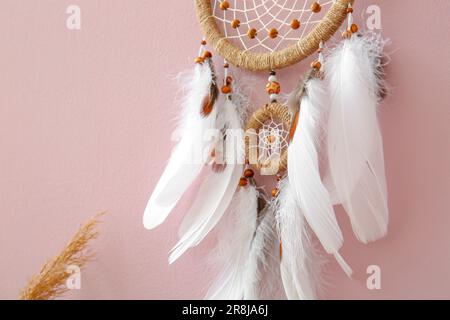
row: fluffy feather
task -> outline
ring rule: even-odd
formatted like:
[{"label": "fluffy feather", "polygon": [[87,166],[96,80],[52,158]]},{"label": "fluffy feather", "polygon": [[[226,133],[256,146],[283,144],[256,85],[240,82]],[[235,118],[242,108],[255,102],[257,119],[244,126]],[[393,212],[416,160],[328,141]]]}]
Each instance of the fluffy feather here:
[{"label": "fluffy feather", "polygon": [[341,266],[348,275],[352,273],[348,265],[344,263],[338,252],[343,243],[343,237],[336,218],[328,191],[322,182],[319,170],[319,161],[317,148],[319,144],[318,136],[320,131],[318,122],[324,109],[327,99],[326,92],[320,79],[314,77],[308,80],[305,86],[305,93],[302,97],[299,118],[295,135],[288,149],[288,174],[291,185],[298,204],[308,223],[327,252],[334,255]]},{"label": "fluffy feather", "polygon": [[257,268],[248,274],[245,269],[248,264],[252,270],[254,267],[249,258],[253,239],[257,225],[258,205],[258,192],[253,184],[246,187],[241,187],[235,195],[232,203],[227,211],[226,217],[218,237],[218,243],[214,253],[217,258],[218,265],[223,269],[209,290],[206,296],[207,299],[224,299],[239,300],[244,298],[244,292],[251,291],[256,282]]},{"label": "fluffy feather", "polygon": [[173,263],[177,259],[187,250],[191,247],[198,245],[213,228],[222,217],[225,211],[228,207],[234,194],[243,170],[244,156],[243,136],[242,127],[242,120],[239,116],[238,107],[230,100],[228,96],[221,96],[217,107],[218,111],[218,123],[223,135],[224,148],[224,169],[221,171],[212,172],[203,182],[198,191],[197,196],[186,217],[186,222],[183,222],[180,231],[180,239],[172,250],[169,259],[169,263]]},{"label": "fluffy feather", "polygon": [[187,86],[187,93],[182,106],[182,119],[178,127],[177,133],[181,139],[174,148],[171,156],[166,167],[155,188],[148,202],[144,212],[143,221],[145,228],[152,229],[156,227],[164,221],[187,189],[197,177],[208,159],[203,155],[210,147],[213,139],[205,139],[205,133],[215,128],[216,120],[215,107],[207,117],[201,116],[201,110],[205,97],[210,95],[211,88],[214,84],[214,75],[210,59],[207,62],[202,64],[197,64],[194,70],[183,81]]},{"label": "fluffy feather", "polygon": [[253,240],[249,257],[245,272],[247,280],[251,279],[250,285],[246,285],[244,293],[244,299],[248,300],[265,299],[269,297],[273,298],[276,293],[277,285],[279,282],[279,273],[273,270],[274,262],[278,267],[279,261],[279,255],[278,253],[279,243],[276,232],[275,220],[273,206],[269,205],[261,212],[260,221]]},{"label": "fluffy feather", "polygon": [[354,232],[359,240],[364,243],[376,240],[384,236],[387,232],[388,217],[387,196],[384,165],[382,139],[377,118],[377,109],[379,93],[383,89],[380,85],[379,66],[384,42],[378,38],[355,35],[336,48],[327,61],[325,66],[327,71],[326,77],[331,93],[331,107],[328,119],[328,136],[327,149],[331,179],[338,200],[343,206],[350,218]]},{"label": "fluffy feather", "polygon": [[286,177],[280,187],[280,192],[276,202],[277,212],[276,216],[279,235],[282,245],[282,254],[280,267],[281,275],[286,295],[288,299],[312,300],[317,298],[318,290],[321,282],[320,277],[323,259],[321,257],[312,241],[309,229],[304,216],[297,204],[294,194],[288,179]]}]

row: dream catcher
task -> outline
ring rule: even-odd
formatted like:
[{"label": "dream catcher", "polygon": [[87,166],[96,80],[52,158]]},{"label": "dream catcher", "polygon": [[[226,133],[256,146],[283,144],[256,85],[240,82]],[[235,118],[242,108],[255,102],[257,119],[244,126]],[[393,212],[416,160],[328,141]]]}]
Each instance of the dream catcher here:
[{"label": "dream catcher", "polygon": [[[324,250],[333,256],[350,277],[352,270],[338,252],[343,244],[343,237],[334,212],[334,205],[341,204],[349,216],[355,235],[365,244],[383,237],[387,233],[388,214],[382,140],[377,118],[377,107],[385,92],[382,78],[384,61],[382,52],[385,42],[379,35],[360,33],[352,17],[354,0],[321,1],[259,0],[232,1],[196,0],[195,5],[199,23],[205,36],[193,70],[182,79],[186,89],[179,128],[180,138],[144,212],[144,226],[150,230],[162,223],[195,180],[202,179],[196,196],[180,227],[178,244],[172,249],[169,260],[171,264],[191,247],[197,246],[217,225],[219,238],[214,252],[222,269],[206,296],[211,299],[247,299],[278,298],[278,292],[289,299],[315,299],[320,282],[320,271],[323,260],[313,238],[317,238]],[[248,118],[245,102],[229,66],[268,73],[267,102]],[[284,102],[281,93],[281,85],[275,71],[297,63],[312,55],[316,55],[309,71],[301,77],[298,85]],[[276,176],[277,186],[268,195],[258,183],[255,173]],[[212,53],[206,49],[207,45],[224,58],[223,75],[219,77],[213,65]],[[342,40],[326,48],[325,44],[340,29]]]}]

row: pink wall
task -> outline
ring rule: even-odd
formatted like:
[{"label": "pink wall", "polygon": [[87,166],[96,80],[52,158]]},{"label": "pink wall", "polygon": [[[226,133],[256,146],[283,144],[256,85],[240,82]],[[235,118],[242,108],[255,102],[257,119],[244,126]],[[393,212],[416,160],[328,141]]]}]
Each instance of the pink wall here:
[{"label": "pink wall", "polygon": [[[16,298],[19,290],[47,258],[57,253],[82,222],[99,211],[107,210],[101,236],[94,245],[99,255],[82,274],[82,290],[70,292],[68,298],[202,298],[210,278],[205,270],[205,257],[211,245],[211,239],[192,250],[171,267],[167,265],[167,253],[176,240],[177,226],[191,197],[186,197],[165,225],[152,232],[144,230],[141,220],[144,207],[170,153],[170,137],[178,107],[174,102],[174,75],[191,65],[201,36],[194,16],[193,1],[45,0],[36,1],[1,0],[0,16],[0,298]],[[450,298],[450,220],[449,203],[450,179],[448,167],[450,159],[449,20],[450,4],[448,0],[423,1],[419,0],[358,0],[355,12],[360,24],[367,4],[378,4],[382,10],[383,34],[394,42],[388,49],[393,61],[387,70],[394,94],[386,100],[381,111],[390,199],[391,220],[388,238],[368,246],[359,245],[350,231],[348,220],[342,215],[340,220],[346,235],[344,253],[357,273],[351,281],[331,262],[327,298]],[[382,290],[370,292],[365,285],[365,270],[368,264],[378,264],[382,271]],[[70,31],[65,27],[66,7],[74,2],[82,9],[82,31]],[[309,62],[278,73],[287,92]],[[267,74],[257,75],[257,86],[263,91]],[[255,107],[266,99],[263,92],[255,103]]]}]

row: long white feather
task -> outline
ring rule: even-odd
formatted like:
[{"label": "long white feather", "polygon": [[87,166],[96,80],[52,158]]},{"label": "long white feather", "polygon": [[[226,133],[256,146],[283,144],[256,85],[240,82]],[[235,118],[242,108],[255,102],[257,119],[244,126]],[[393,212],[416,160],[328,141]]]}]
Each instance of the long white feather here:
[{"label": "long white feather", "polygon": [[177,259],[187,250],[191,247],[198,245],[213,228],[222,217],[225,211],[229,206],[236,189],[243,170],[244,156],[243,136],[242,127],[242,120],[239,115],[237,106],[226,96],[221,96],[220,101],[217,107],[219,128],[226,130],[224,137],[225,150],[224,154],[225,166],[224,170],[220,172],[214,172],[207,176],[200,187],[196,198],[187,215],[188,223],[182,223],[182,231],[178,242],[171,251],[168,263],[172,263]]},{"label": "long white feather", "polygon": [[145,228],[152,229],[156,227],[164,221],[187,189],[197,177],[208,159],[204,155],[205,151],[209,150],[212,140],[205,137],[205,133],[215,128],[216,120],[215,107],[212,113],[206,117],[202,117],[201,110],[204,99],[209,93],[213,78],[213,74],[209,62],[195,67],[194,71],[189,74],[183,81],[187,86],[187,93],[184,101],[182,105],[182,114],[180,123],[177,132],[181,139],[174,148],[168,163],[153,192],[147,204],[143,217],[143,221]]},{"label": "long white feather", "polygon": [[282,254],[280,267],[282,280],[287,298],[289,299],[312,300],[317,298],[318,291],[323,260],[312,241],[309,228],[304,216],[297,203],[295,196],[287,177],[280,185],[280,192],[276,201],[277,205],[276,215],[279,235],[282,245]]},{"label": "long white feather", "polygon": [[305,93],[301,100],[300,114],[295,135],[288,149],[288,174],[292,189],[299,205],[308,223],[327,252],[334,255],[341,266],[348,275],[352,273],[349,267],[340,256],[338,252],[343,243],[343,237],[335,216],[334,210],[332,204],[328,191],[322,182],[319,169],[319,159],[317,150],[319,143],[319,133],[320,131],[319,120],[327,102],[327,97],[321,80],[317,78],[311,78],[305,85]]},{"label": "long white feather", "polygon": [[214,253],[216,259],[216,263],[222,270],[217,278],[210,288],[205,299],[239,300],[244,298],[244,292],[249,290],[253,291],[252,287],[255,285],[254,277],[247,275],[246,265],[251,264],[249,258],[253,239],[257,225],[258,213],[258,192],[253,184],[239,189],[236,193],[220,229],[221,231],[218,237],[218,243]]},{"label": "long white feather", "polygon": [[248,284],[244,290],[244,300],[274,299],[277,295],[280,288],[281,280],[279,272],[279,243],[276,231],[274,208],[272,204],[267,204],[260,214],[259,223],[254,236],[250,253],[249,260],[246,266],[245,274]]},{"label": "long white feather", "polygon": [[247,284],[244,291],[244,300],[251,300],[266,299],[270,296],[272,300],[276,296],[278,287],[280,280],[278,269],[274,272],[274,264],[279,265],[279,242],[277,237],[274,212],[272,205],[268,204],[261,212],[260,221],[255,233],[250,252],[248,262],[246,266],[245,275]]},{"label": "long white feather", "polygon": [[380,88],[380,79],[377,74],[384,42],[378,38],[354,35],[351,39],[345,40],[331,55],[325,65],[327,71],[326,77],[331,93],[331,107],[328,119],[328,134],[327,151],[331,176],[338,200],[342,204],[350,218],[354,232],[359,240],[364,243],[376,240],[387,234],[388,217],[387,194],[383,154],[383,144],[377,117],[378,96]]}]

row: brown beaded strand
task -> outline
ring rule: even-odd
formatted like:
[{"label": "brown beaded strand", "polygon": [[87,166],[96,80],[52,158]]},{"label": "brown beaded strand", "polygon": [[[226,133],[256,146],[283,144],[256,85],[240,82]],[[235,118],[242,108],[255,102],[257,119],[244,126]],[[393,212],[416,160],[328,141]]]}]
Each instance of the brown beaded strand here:
[{"label": "brown beaded strand", "polygon": [[351,38],[351,36],[359,31],[359,28],[357,24],[353,23],[353,9],[351,4],[349,4],[346,13],[347,11],[347,17],[348,21],[347,25],[347,29],[342,33],[342,37],[347,39]]},{"label": "brown beaded strand", "polygon": [[201,46],[199,52],[199,56],[195,58],[194,62],[197,64],[202,64],[204,63],[206,59],[210,59],[212,58],[212,54],[211,52],[206,50],[206,44],[207,44],[206,40],[203,39],[201,42]]},{"label": "brown beaded strand", "polygon": [[267,85],[266,86],[266,91],[268,95],[269,93],[270,102],[276,102],[279,96],[281,89],[280,83],[278,81],[276,77],[276,72],[271,70]]}]

